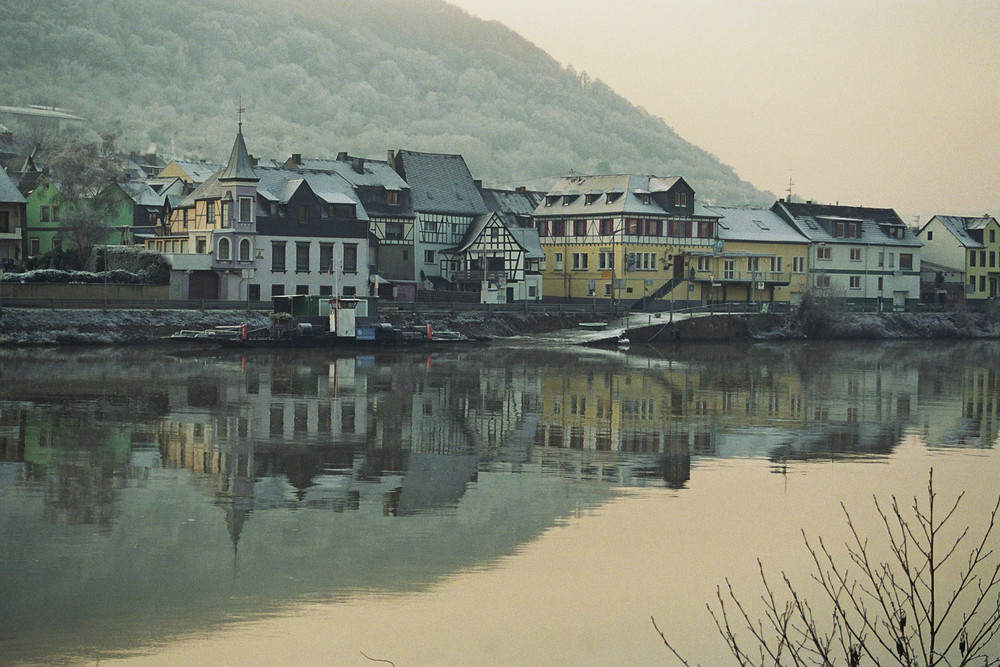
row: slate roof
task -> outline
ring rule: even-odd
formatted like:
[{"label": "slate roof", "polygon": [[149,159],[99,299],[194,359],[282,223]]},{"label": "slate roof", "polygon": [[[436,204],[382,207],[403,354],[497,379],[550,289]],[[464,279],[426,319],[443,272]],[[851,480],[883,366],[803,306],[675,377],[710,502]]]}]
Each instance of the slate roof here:
[{"label": "slate roof", "polygon": [[[572,176],[559,178],[533,212],[535,216],[565,215],[570,216],[659,215],[664,217],[672,213],[661,207],[654,198],[649,198],[649,203],[644,203],[639,195],[665,192],[684,180],[679,177],[664,177],[620,174],[616,175]],[[696,216],[716,217],[713,212],[696,204],[694,212]],[[547,206],[546,199],[558,198]]]},{"label": "slate roof", "polygon": [[[797,230],[814,242],[857,244],[873,244],[912,247],[919,247],[923,245],[903,222],[893,209],[792,202],[779,200],[772,206],[771,210],[796,227]],[[837,222],[854,222],[860,224],[861,237],[834,237],[823,225]],[[902,238],[890,236],[883,231],[882,226],[889,226],[902,229]]]},{"label": "slate roof", "polygon": [[413,209],[418,212],[444,214],[469,215],[481,215],[489,211],[462,155],[425,153],[401,150],[396,153],[397,164],[402,170],[401,176],[410,186],[412,195]]},{"label": "slate roof", "polygon": [[305,158],[298,161],[299,170],[310,170],[334,172],[355,186],[364,187],[383,187],[388,190],[407,190],[411,188],[388,162],[376,160],[358,158],[363,166],[361,173],[354,168],[353,157],[347,161],[335,159]]},{"label": "slate roof", "polygon": [[490,210],[511,214],[515,216],[531,216],[536,208],[543,200],[545,193],[525,190],[505,190],[481,188],[480,191],[485,203]]},{"label": "slate roof", "polygon": [[[937,220],[966,248],[980,249],[985,247],[981,239],[982,234],[971,235],[969,231],[981,231],[993,220],[992,216],[971,217],[940,215],[935,215],[933,219]],[[920,233],[927,228],[926,224]]]},{"label": "slate roof", "polygon": [[717,228],[719,238],[728,241],[752,241],[778,243],[808,243],[809,239],[801,233],[793,226],[769,209],[713,206],[707,208],[720,217]]},{"label": "slate roof", "polygon": [[11,204],[23,204],[27,201],[4,170],[0,168],[0,203]]},{"label": "slate roof", "polygon": [[129,181],[119,185],[125,194],[131,198],[135,205],[147,207],[161,207],[164,201],[164,196],[159,194],[151,187],[146,183],[138,181]]},{"label": "slate roof", "polygon": [[[259,166],[252,168],[253,176],[250,180],[257,181],[257,193],[260,198],[272,202],[287,203],[289,199],[305,181],[316,196],[326,203],[347,204],[355,205],[357,219],[367,221],[369,217],[354,191],[353,186],[337,174],[311,171],[291,170],[276,166]],[[219,177],[221,172],[217,172],[194,191],[185,197],[179,204],[179,208],[195,207],[195,201],[207,199],[219,199],[224,195],[224,189]]]}]

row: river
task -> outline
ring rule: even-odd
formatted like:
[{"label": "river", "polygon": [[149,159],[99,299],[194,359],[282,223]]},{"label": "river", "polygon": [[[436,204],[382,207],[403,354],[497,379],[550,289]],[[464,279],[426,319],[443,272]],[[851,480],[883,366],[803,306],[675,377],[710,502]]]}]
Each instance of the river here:
[{"label": "river", "polygon": [[924,498],[931,469],[936,491],[946,500],[965,492],[953,524],[982,526],[1000,490],[997,445],[1000,343],[923,341],[894,343],[687,344],[608,351],[500,344],[429,351],[196,352],[162,347],[0,350],[0,664],[375,664],[368,657],[407,664],[673,664],[650,619],[695,663],[731,663],[706,606],[728,579],[743,599],[756,600],[762,592],[757,564],[807,585],[812,565],[802,537],[823,537],[837,551],[848,537],[842,502],[864,534],[880,535],[874,500]]}]

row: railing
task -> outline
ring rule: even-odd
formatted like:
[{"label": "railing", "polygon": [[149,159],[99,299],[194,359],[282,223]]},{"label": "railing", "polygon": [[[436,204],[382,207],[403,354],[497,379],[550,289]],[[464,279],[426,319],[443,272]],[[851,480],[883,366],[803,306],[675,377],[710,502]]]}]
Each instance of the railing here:
[{"label": "railing", "polygon": [[695,271],[692,281],[697,282],[728,283],[739,283],[744,284],[756,282],[762,282],[768,284],[786,284],[790,283],[791,274],[787,272],[722,270],[717,272],[701,271]]}]

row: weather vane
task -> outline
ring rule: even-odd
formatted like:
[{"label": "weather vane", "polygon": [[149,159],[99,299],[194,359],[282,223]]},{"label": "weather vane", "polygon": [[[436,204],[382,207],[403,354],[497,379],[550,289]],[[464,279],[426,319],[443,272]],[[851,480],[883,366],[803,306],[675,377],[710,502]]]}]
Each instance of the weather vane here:
[{"label": "weather vane", "polygon": [[238,99],[238,120],[239,128],[242,129],[242,118],[246,110],[242,105],[242,96],[240,95]]}]

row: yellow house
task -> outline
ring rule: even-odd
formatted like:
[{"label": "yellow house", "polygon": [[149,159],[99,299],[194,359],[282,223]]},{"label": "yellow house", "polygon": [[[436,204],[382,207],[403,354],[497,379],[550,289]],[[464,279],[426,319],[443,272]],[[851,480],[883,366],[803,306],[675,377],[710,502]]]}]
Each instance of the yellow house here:
[{"label": "yellow house", "polygon": [[708,208],[719,216],[717,241],[709,251],[693,252],[694,268],[690,277],[705,301],[797,304],[808,287],[808,262],[809,240],[771,210],[762,209],[713,206]]},{"label": "yellow house", "polygon": [[558,181],[532,213],[545,259],[542,271],[543,300],[577,302],[600,301],[633,305],[638,301],[671,300],[682,302],[698,298],[688,279],[693,253],[709,251],[716,239],[717,214],[695,203],[694,191],[682,178],[629,175],[567,176]]}]

